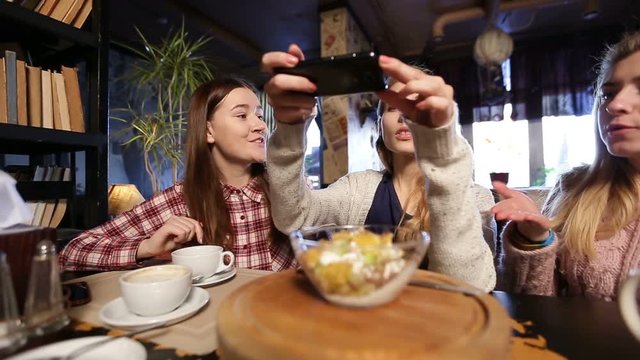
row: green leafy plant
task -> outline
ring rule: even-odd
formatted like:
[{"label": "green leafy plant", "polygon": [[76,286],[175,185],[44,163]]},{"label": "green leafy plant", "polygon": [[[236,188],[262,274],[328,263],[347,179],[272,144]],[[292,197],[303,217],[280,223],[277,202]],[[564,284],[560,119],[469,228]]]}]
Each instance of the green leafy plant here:
[{"label": "green leafy plant", "polygon": [[213,79],[212,66],[201,53],[205,44],[212,39],[208,37],[201,37],[193,41],[189,39],[183,23],[179,29],[171,32],[158,44],[151,43],[137,27],[136,30],[139,36],[140,47],[120,44],[138,57],[132,69],[125,77],[129,84],[134,84],[138,98],[152,98],[155,103],[152,111],[146,111],[144,100],[139,112],[130,107],[124,110],[130,114],[129,121],[123,117],[111,117],[117,120],[129,123],[121,134],[133,134],[122,144],[127,145],[138,143],[144,152],[145,171],[150,175],[153,192],[156,193],[162,190],[160,175],[166,166],[170,166],[173,182],[177,181],[178,172],[183,163],[183,146],[187,123],[186,114],[190,96],[200,84]]},{"label": "green leafy plant", "polygon": [[557,170],[555,168],[551,168],[545,167],[540,169],[539,169],[536,177],[531,185],[532,186],[543,186],[546,184],[546,180],[549,174]]}]

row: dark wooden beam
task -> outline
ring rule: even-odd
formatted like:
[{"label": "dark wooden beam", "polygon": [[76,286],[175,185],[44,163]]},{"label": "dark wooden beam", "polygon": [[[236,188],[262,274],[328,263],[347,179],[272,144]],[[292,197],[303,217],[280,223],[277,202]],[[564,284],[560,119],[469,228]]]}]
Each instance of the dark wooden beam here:
[{"label": "dark wooden beam", "polygon": [[254,60],[260,61],[264,51],[252,41],[237,34],[225,28],[217,23],[212,19],[204,14],[202,10],[185,3],[179,0],[170,0],[169,5],[173,7],[176,11],[183,14],[185,18],[189,19],[190,24],[194,24],[203,28],[203,33],[210,33],[219,40],[238,50]]}]

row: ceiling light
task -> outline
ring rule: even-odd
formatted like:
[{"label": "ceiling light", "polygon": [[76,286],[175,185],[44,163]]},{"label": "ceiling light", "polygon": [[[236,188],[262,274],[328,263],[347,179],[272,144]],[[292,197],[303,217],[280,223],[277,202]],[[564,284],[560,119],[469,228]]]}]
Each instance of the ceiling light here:
[{"label": "ceiling light", "polygon": [[508,58],[509,58],[513,50],[513,40],[510,35],[495,26],[491,25],[476,39],[474,47],[474,59],[480,66],[489,67],[498,66]]}]

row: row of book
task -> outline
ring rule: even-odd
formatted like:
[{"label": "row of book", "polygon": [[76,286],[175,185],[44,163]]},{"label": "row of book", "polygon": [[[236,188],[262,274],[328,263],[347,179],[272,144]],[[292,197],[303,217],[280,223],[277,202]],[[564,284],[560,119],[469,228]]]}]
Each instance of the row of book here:
[{"label": "row of book", "polygon": [[[67,206],[67,199],[52,199],[48,200],[30,201],[26,203],[31,211],[32,215],[32,219],[30,225],[44,227],[58,227],[66,212]],[[66,167],[52,166],[37,166],[33,169],[27,166],[9,166],[4,170],[18,181],[71,181],[71,169]]]},{"label": "row of book", "polygon": [[77,28],[81,28],[87,19],[92,9],[93,0],[6,0],[10,2],[18,3],[22,6],[29,9],[57,20],[73,26]]},{"label": "row of book", "polygon": [[61,72],[51,71],[28,65],[23,61],[17,59],[15,51],[5,50],[4,58],[0,58],[0,123],[5,123],[78,132],[85,132],[83,111],[77,69],[61,66]]}]

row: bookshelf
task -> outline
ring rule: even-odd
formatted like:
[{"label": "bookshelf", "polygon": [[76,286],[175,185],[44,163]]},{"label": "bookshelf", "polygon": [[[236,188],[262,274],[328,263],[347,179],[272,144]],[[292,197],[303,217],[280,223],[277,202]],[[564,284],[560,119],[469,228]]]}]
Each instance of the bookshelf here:
[{"label": "bookshelf", "polygon": [[84,132],[76,132],[22,125],[0,123],[0,166],[4,168],[10,155],[16,155],[28,159],[29,166],[63,165],[78,171],[71,171],[71,181],[27,181],[18,183],[17,188],[24,199],[29,201],[67,199],[68,205],[65,226],[80,228],[91,228],[108,220],[107,210],[108,114],[108,33],[106,17],[108,0],[92,0],[92,10],[88,20],[81,29],[20,6],[17,2],[0,1],[0,44],[17,44],[24,54],[17,54],[30,65],[48,69],[60,70],[61,66],[73,67],[80,66],[80,88],[84,118]]}]

